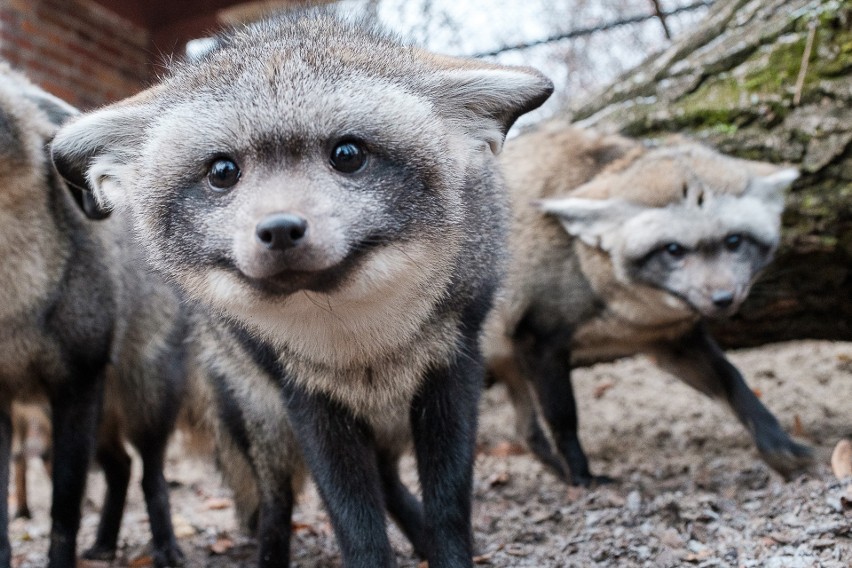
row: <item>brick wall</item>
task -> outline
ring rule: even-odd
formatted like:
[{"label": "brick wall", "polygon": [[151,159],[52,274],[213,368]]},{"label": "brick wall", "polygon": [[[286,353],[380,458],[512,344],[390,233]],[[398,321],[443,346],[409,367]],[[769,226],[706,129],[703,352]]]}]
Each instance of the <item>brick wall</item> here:
[{"label": "brick wall", "polygon": [[48,91],[82,109],[88,109],[134,94],[146,86],[157,58],[151,49],[150,35],[146,29],[116,15],[100,5],[88,0],[0,0],[0,55]]}]

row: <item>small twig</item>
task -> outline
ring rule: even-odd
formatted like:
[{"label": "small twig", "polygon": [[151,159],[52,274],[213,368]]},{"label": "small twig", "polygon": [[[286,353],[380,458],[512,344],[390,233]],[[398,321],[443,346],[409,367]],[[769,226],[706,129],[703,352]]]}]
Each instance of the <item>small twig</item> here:
[{"label": "small twig", "polygon": [[666,21],[666,14],[661,5],[660,0],[651,0],[654,8],[655,14],[660,21],[664,31],[666,37],[669,41],[672,38],[671,33]]},{"label": "small twig", "polygon": [[[607,31],[618,27],[640,23],[658,16],[653,13],[646,13],[609,22],[602,23],[598,25],[576,29],[553,35],[542,39],[501,47],[493,50],[467,55],[475,58],[495,56],[507,51],[522,50],[550,43],[591,35],[598,32]],[[662,14],[667,17],[705,7],[712,6],[717,0],[697,0],[689,4],[675,8]]]},{"label": "small twig", "polygon": [[809,61],[816,32],[817,22],[814,20],[809,23],[809,29],[802,61],[796,83],[793,101],[794,106],[798,106],[800,102],[805,79],[807,73]]}]

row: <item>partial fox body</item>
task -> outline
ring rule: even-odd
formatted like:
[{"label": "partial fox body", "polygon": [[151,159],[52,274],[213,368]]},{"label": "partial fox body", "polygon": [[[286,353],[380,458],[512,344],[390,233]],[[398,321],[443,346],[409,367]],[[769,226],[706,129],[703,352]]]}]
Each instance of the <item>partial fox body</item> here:
[{"label": "partial fox body", "polygon": [[[753,281],[770,261],[779,241],[784,189],[798,177],[795,170],[728,157],[693,142],[678,140],[653,149],[625,137],[603,135],[553,122],[508,143],[502,162],[513,204],[510,268],[506,288],[488,320],[483,349],[491,372],[507,381],[516,404],[520,428],[538,453],[559,472],[579,483],[593,482],[576,434],[576,419],[569,368],[645,352],[654,353],[662,365],[707,394],[726,398],[751,432],[768,462],[785,474],[794,471],[808,461],[809,453],[788,438],[768,411],[754,397],[703,328],[702,319],[730,316],[746,297]],[[550,430],[550,441],[538,426],[539,410]],[[536,394],[531,398],[522,377],[530,380]],[[553,442],[561,458],[551,452]]]},{"label": "partial fox body", "polygon": [[[67,179],[92,190],[100,206],[128,212],[151,261],[208,312],[199,331],[212,381],[211,391],[231,439],[242,451],[259,481],[261,565],[287,565],[292,490],[305,462],[321,490],[347,566],[386,566],[395,564],[384,527],[384,505],[433,567],[471,565],[470,490],[477,399],[482,369],[477,336],[500,278],[506,215],[502,185],[493,163],[509,127],[519,115],[543,103],[553,87],[536,71],[437,56],[402,43],[372,26],[344,21],[326,12],[298,12],[236,30],[217,39],[208,53],[176,66],[161,83],[131,99],[79,118],[58,135],[53,145],[54,161]],[[399,481],[396,462],[409,432],[413,435],[423,493],[422,506]]]},{"label": "partial fox body", "polygon": [[[0,413],[0,486],[9,485],[10,406],[13,400],[50,405],[53,437],[53,530],[49,555],[50,566],[73,566],[81,501],[90,457],[94,451],[107,476],[109,491],[95,544],[87,556],[100,558],[113,556],[131,467],[124,440],[133,442],[145,461],[143,484],[154,534],[155,561],[160,566],[175,564],[183,559],[172,532],[166,483],[162,471],[164,450],[184,393],[186,320],[178,296],[157,276],[144,268],[145,264],[118,218],[97,225],[85,218],[82,210],[93,211],[89,195],[71,191],[55,174],[46,147],[61,122],[77,111],[33,85],[3,63],[0,69],[0,257]],[[5,498],[0,505],[0,566],[9,566],[10,550],[7,535],[7,507]],[[103,407],[103,418],[95,446],[96,425]]]}]

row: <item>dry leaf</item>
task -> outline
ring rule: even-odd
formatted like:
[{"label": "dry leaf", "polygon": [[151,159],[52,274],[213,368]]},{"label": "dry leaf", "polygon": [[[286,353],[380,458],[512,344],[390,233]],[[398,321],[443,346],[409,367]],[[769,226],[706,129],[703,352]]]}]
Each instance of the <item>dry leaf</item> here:
[{"label": "dry leaf", "polygon": [[230,498],[219,497],[217,498],[211,498],[206,500],[204,504],[205,508],[209,510],[221,510],[229,508],[233,506],[233,502]]},{"label": "dry leaf", "polygon": [[234,541],[225,537],[221,537],[208,547],[212,554],[221,555],[227,553],[230,549],[234,547]]},{"label": "dry leaf", "polygon": [[[110,562],[101,560],[96,560],[84,559],[80,558],[77,563],[78,568],[110,568],[111,564]],[[148,557],[150,563],[141,565],[142,566],[152,566],[152,560]],[[132,563],[129,565],[132,566]]]},{"label": "dry leaf", "polygon": [[176,538],[187,538],[195,535],[197,531],[188,521],[188,520],[179,514],[174,514],[172,517],[172,522]]},{"label": "dry leaf", "polygon": [[493,553],[485,553],[487,554],[478,555],[473,557],[473,564],[490,564]]},{"label": "dry leaf", "polygon": [[578,486],[568,486],[566,493],[566,497],[569,502],[573,502],[576,501],[584,495],[586,491],[585,488]]},{"label": "dry leaf", "polygon": [[522,455],[526,454],[526,448],[519,444],[507,441],[501,441],[487,451],[487,455],[500,458],[506,458],[512,456]]},{"label": "dry leaf", "polygon": [[852,443],[847,439],[843,439],[837,443],[832,453],[831,460],[831,466],[834,474],[840,481],[852,475]]},{"label": "dry leaf", "polygon": [[804,437],[805,435],[800,415],[795,413],[794,417],[794,421],[792,431],[793,436],[798,437]]},{"label": "dry leaf", "polygon": [[701,551],[697,553],[690,553],[685,556],[684,559],[686,562],[695,563],[699,563],[713,555],[713,551],[708,548]]},{"label": "dry leaf", "polygon": [[509,482],[510,478],[509,473],[504,471],[496,473],[489,477],[487,481],[489,487],[493,487],[505,485]]},{"label": "dry leaf", "polygon": [[754,394],[757,398],[762,398],[762,391],[761,389],[757,387],[753,387],[752,390]]},{"label": "dry leaf", "polygon": [[154,562],[152,557],[148,555],[143,555],[135,558],[130,561],[128,565],[131,568],[141,568],[151,566],[153,566]]},{"label": "dry leaf", "polygon": [[606,381],[595,386],[593,393],[594,399],[599,399],[603,397],[606,392],[616,385],[611,381]]}]

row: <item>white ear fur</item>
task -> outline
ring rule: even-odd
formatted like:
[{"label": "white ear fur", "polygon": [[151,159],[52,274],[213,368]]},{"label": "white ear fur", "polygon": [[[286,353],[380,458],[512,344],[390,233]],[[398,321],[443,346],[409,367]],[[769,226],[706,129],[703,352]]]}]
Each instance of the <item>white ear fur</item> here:
[{"label": "white ear fur", "polygon": [[534,69],[521,67],[484,66],[480,68],[463,66],[455,69],[443,69],[437,72],[437,77],[431,86],[431,98],[450,120],[458,124],[472,137],[486,142],[495,154],[500,152],[507,132],[519,116],[540,106],[552,94],[553,86],[549,79]]},{"label": "white ear fur", "polygon": [[755,177],[751,179],[745,195],[752,196],[765,203],[766,206],[772,208],[779,216],[783,210],[785,193],[789,187],[800,175],[799,171],[794,168],[785,168],[765,176]]},{"label": "white ear fur", "polygon": [[558,217],[566,231],[571,235],[578,238],[586,244],[593,247],[597,247],[610,251],[614,242],[614,237],[618,229],[626,220],[642,211],[643,207],[618,199],[601,200],[577,198],[539,200],[533,204],[544,212]]},{"label": "white ear fur", "polygon": [[219,47],[220,41],[217,37],[203,37],[191,40],[185,45],[185,56],[188,61],[195,62],[200,60]]},{"label": "white ear fur", "polygon": [[128,106],[119,104],[84,115],[62,127],[51,144],[51,153],[58,172],[74,187],[93,192],[97,204],[106,210],[121,206],[131,188],[124,187],[120,182],[124,167],[134,158],[141,140],[141,133],[150,116],[150,110],[142,106]]}]

